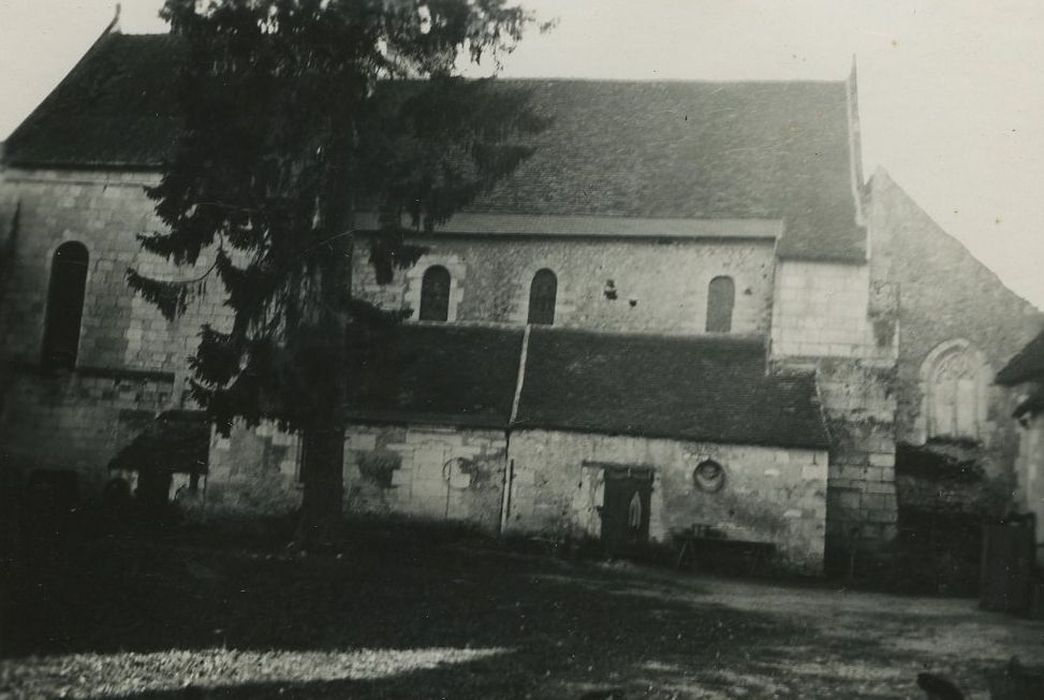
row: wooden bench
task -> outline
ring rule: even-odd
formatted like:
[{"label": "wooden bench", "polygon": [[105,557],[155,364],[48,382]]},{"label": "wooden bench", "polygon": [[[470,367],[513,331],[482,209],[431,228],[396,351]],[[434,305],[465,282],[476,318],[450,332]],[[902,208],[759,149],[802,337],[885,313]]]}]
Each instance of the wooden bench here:
[{"label": "wooden bench", "polygon": [[674,534],[678,547],[678,554],[676,560],[676,569],[691,568],[698,570],[705,568],[713,568],[716,562],[724,561],[741,561],[749,564],[747,573],[754,574],[763,570],[766,564],[772,561],[777,551],[776,545],[771,543],[745,540],[729,539],[720,534],[710,525],[696,524]]}]

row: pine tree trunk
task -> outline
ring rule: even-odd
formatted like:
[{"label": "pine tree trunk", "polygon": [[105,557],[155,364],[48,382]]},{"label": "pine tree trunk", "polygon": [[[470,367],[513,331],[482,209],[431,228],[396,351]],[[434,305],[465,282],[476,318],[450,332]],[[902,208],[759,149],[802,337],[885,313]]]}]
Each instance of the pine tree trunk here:
[{"label": "pine tree trunk", "polygon": [[352,210],[335,204],[324,212],[327,220],[336,222],[332,229],[344,231],[329,248],[329,253],[314,272],[313,286],[320,303],[314,307],[318,313],[307,332],[312,334],[315,352],[297,359],[308,366],[314,390],[306,400],[311,403],[310,418],[302,431],[302,473],[304,480],[301,511],[295,541],[300,548],[311,549],[329,547],[338,540],[343,516],[343,471],[348,385],[347,339],[349,315],[343,304],[350,296],[354,248]]}]

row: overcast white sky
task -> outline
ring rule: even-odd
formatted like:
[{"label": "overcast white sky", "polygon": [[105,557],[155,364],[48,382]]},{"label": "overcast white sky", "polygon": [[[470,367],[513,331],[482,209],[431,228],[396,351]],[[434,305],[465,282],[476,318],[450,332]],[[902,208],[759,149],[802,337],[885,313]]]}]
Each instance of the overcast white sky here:
[{"label": "overcast white sky", "polygon": [[[551,34],[529,36],[505,64],[505,76],[720,80],[765,79],[844,79],[854,54],[858,57],[865,174],[882,165],[946,230],[955,235],[1017,292],[1044,309],[1044,5],[1040,0],[702,0],[521,0],[543,19],[560,18]],[[0,138],[5,138],[68,71],[113,16],[115,2],[108,0],[0,0]],[[128,33],[165,31],[156,14],[163,0],[124,0],[121,27]]]}]

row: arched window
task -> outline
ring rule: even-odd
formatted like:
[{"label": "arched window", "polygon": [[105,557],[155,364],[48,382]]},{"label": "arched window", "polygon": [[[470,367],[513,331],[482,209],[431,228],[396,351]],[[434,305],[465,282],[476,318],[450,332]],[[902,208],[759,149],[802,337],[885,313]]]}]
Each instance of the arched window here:
[{"label": "arched window", "polygon": [[989,371],[979,353],[964,341],[953,341],[941,345],[929,355],[924,368],[926,425],[928,438],[979,438],[981,424],[985,418],[985,395]]},{"label": "arched window", "polygon": [[451,280],[450,273],[444,266],[431,266],[425,272],[422,279],[419,319],[427,321],[447,321],[448,317]]},{"label": "arched window", "polygon": [[551,270],[545,268],[540,270],[534,275],[531,285],[529,301],[528,324],[537,324],[550,325],[554,324],[557,292],[557,278]]},{"label": "arched window", "polygon": [[42,364],[50,368],[73,368],[76,363],[81,324],[88,264],[88,252],[85,246],[77,242],[70,242],[60,245],[53,256],[47,302],[45,329],[43,341]]},{"label": "arched window", "polygon": [[732,319],[735,296],[735,287],[732,278],[727,276],[720,276],[713,279],[709,282],[706,321],[706,331],[725,333],[731,330]]}]

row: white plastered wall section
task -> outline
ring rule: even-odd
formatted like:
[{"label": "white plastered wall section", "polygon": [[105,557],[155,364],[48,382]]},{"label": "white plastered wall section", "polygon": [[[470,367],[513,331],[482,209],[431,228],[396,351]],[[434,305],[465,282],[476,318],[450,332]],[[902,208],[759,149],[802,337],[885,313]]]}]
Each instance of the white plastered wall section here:
[{"label": "white plastered wall section", "polygon": [[890,360],[894,350],[890,339],[886,347],[880,348],[868,318],[870,299],[870,266],[787,260],[781,260],[777,266],[772,325],[772,347],[774,355],[780,357],[840,357]]}]

